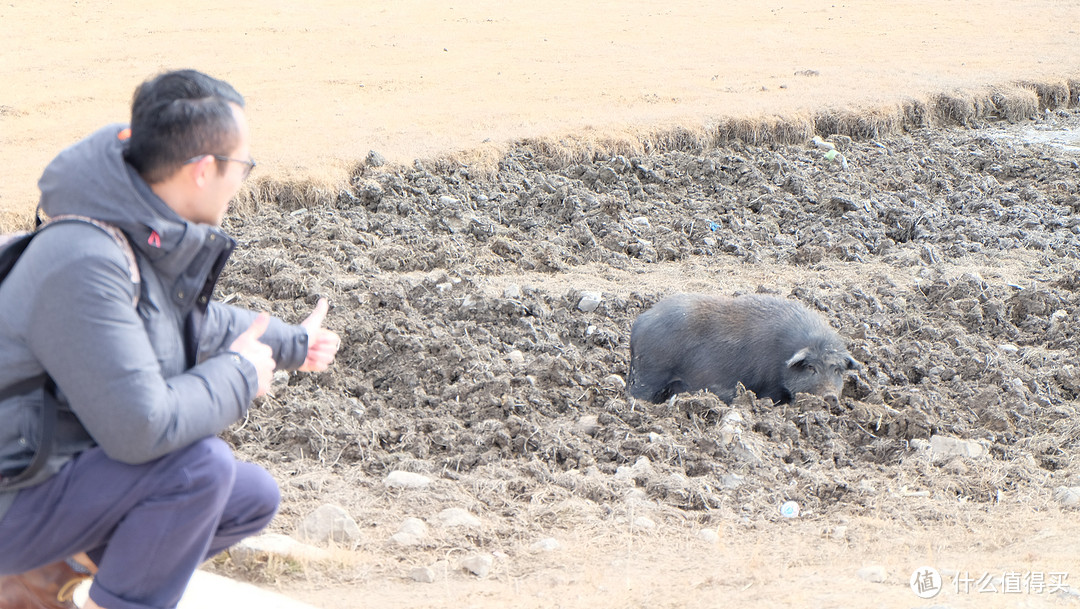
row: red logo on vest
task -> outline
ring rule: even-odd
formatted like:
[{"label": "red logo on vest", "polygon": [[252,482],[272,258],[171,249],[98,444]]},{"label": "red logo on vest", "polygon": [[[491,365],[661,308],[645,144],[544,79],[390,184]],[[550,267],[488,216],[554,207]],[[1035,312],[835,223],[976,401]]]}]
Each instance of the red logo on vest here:
[{"label": "red logo on vest", "polygon": [[156,231],[152,230],[150,235],[148,239],[148,244],[153,247],[157,248],[161,248],[161,239],[159,235]]}]

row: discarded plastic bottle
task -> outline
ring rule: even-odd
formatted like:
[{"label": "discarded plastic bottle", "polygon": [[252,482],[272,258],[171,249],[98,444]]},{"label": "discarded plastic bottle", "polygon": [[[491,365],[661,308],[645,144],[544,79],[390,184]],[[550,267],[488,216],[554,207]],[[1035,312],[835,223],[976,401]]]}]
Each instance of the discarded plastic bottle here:
[{"label": "discarded plastic bottle", "polygon": [[848,170],[848,165],[845,156],[834,149],[832,150],[828,150],[824,155],[827,160],[834,162],[839,162],[844,170]]}]

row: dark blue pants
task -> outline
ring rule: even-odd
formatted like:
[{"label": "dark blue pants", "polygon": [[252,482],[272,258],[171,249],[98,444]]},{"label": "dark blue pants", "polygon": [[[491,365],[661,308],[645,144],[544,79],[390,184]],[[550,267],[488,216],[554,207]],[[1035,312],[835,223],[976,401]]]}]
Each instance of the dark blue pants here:
[{"label": "dark blue pants", "polygon": [[0,521],[0,574],[21,573],[85,551],[99,568],[89,596],[104,609],[170,609],[176,606],[194,571],[206,559],[264,528],[275,514],[281,497],[276,483],[266,470],[253,464],[236,461],[228,445],[218,438],[209,438],[143,465],[128,465],[109,459],[99,447],[80,454],[45,483],[20,491],[10,509]]}]

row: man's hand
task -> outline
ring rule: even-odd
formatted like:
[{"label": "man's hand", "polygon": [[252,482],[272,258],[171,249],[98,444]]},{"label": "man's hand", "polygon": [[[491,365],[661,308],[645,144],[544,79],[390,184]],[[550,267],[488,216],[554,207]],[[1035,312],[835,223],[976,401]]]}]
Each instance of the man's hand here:
[{"label": "man's hand", "polygon": [[257,370],[258,378],[258,391],[256,397],[266,395],[270,389],[276,364],[271,347],[263,343],[259,339],[267,329],[270,321],[270,314],[263,312],[258,315],[249,328],[233,341],[229,350],[242,356],[251,362]]},{"label": "man's hand", "polygon": [[308,372],[321,372],[326,370],[333,361],[341,343],[340,337],[336,333],[321,327],[328,311],[328,301],[324,298],[320,298],[313,311],[300,325],[306,329],[308,334],[308,347],[307,356],[304,363],[298,370]]}]

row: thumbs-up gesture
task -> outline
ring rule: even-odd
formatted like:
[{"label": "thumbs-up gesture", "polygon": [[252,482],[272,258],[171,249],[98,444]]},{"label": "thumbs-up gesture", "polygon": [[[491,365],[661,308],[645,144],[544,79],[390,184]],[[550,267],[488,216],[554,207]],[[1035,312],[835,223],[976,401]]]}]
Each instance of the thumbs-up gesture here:
[{"label": "thumbs-up gesture", "polygon": [[300,325],[308,331],[308,350],[306,360],[298,370],[308,372],[324,372],[334,360],[341,343],[341,339],[336,333],[322,327],[324,321],[328,311],[328,301],[324,298],[320,298],[313,311]]},{"label": "thumbs-up gesture", "polygon": [[230,350],[242,356],[252,363],[257,370],[258,378],[258,391],[256,397],[266,395],[270,389],[276,364],[271,347],[263,343],[259,340],[269,325],[270,317],[268,313],[263,312],[258,315],[249,328],[236,338],[230,346]]}]

